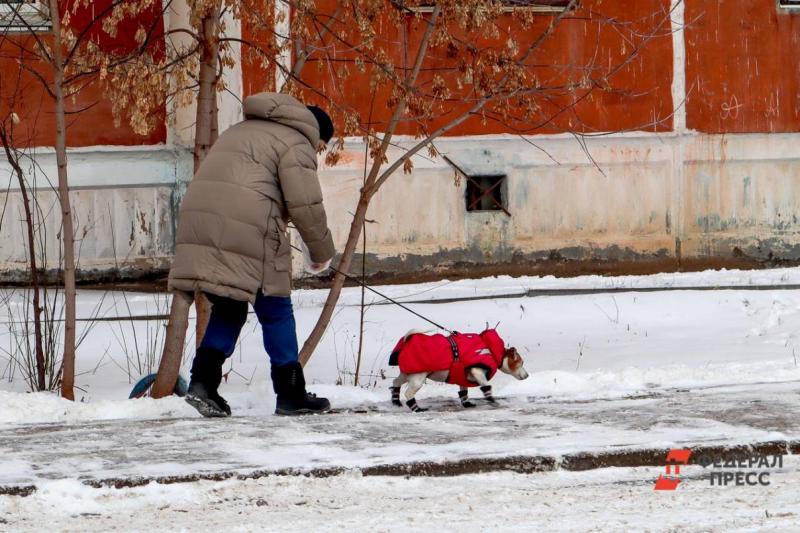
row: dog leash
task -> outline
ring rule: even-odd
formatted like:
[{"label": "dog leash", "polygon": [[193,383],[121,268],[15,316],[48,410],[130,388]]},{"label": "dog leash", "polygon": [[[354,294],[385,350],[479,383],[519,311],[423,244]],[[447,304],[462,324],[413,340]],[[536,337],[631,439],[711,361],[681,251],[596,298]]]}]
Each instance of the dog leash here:
[{"label": "dog leash", "polygon": [[[402,308],[412,314],[435,326],[440,329],[452,334],[455,332],[447,328],[422,315],[390,297],[378,291],[354,277],[331,266],[328,266],[330,270],[336,273],[374,293],[388,301]],[[301,249],[294,245],[289,245],[302,254],[303,252]]]}]

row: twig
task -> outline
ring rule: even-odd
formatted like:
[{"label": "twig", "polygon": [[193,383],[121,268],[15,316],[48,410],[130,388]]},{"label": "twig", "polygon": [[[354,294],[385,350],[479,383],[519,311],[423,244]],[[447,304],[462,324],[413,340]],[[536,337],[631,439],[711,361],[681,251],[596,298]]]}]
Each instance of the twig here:
[{"label": "twig", "polygon": [[579,352],[576,364],[576,371],[578,371],[583,354],[583,351],[585,347],[586,340],[586,336],[584,335],[583,339],[579,344]]}]

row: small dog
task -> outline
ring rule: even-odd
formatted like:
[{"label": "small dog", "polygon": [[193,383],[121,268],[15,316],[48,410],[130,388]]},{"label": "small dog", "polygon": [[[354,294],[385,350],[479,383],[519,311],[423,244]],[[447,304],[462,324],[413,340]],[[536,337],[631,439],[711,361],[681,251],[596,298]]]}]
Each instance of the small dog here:
[{"label": "small dog", "polygon": [[488,329],[480,333],[454,333],[449,336],[439,334],[429,335],[412,331],[402,337],[393,350],[388,363],[392,366],[399,366],[400,374],[393,382],[391,389],[393,405],[401,406],[400,389],[403,384],[408,383],[405,393],[406,405],[414,412],[426,411],[416,403],[415,396],[428,378],[436,381],[456,384],[460,387],[458,395],[462,406],[467,408],[476,406],[468,398],[468,387],[479,386],[487,402],[496,403],[489,382],[498,370],[523,381],[529,375],[523,366],[525,362],[514,347],[506,348],[503,340],[494,329]]}]

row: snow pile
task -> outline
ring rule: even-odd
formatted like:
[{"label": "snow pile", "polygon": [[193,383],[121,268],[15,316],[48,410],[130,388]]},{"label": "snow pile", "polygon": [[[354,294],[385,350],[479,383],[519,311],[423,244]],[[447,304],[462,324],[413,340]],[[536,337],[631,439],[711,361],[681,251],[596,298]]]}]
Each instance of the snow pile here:
[{"label": "snow pile", "polygon": [[629,367],[616,372],[600,371],[586,373],[547,371],[534,374],[526,381],[510,381],[497,389],[506,397],[525,396],[532,398],[544,398],[585,400],[592,399],[606,399],[658,393],[662,389],[707,388],[758,382],[763,383],[776,383],[788,381],[800,381],[800,367],[786,361],[768,361],[756,363],[734,363],[712,364],[702,366],[678,365],[647,368]]},{"label": "snow pile", "polygon": [[136,419],[187,416],[192,415],[196,412],[180,398],[172,397],[158,401],[147,398],[132,400],[101,400],[90,402],[74,402],[66,400],[54,393],[19,393],[0,391],[0,424],[24,424],[63,423],[67,424],[91,420]]},{"label": "snow pile", "polygon": [[6,502],[0,496],[0,511],[5,506],[7,512],[12,513],[12,504],[22,508],[35,508],[41,513],[59,518],[105,514],[113,510],[114,513],[133,513],[137,511],[179,504],[186,505],[201,505],[208,496],[191,485],[183,484],[165,485],[151,483],[144,486],[121,490],[110,488],[96,489],[76,479],[61,479],[59,480],[43,480],[37,484],[37,491],[28,498],[20,500],[6,497]]}]

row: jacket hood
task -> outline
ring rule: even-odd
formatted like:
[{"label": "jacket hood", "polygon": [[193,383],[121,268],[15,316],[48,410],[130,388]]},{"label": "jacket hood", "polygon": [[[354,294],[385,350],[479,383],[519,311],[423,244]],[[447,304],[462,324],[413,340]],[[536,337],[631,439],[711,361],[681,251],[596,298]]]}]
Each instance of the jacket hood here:
[{"label": "jacket hood", "polygon": [[288,126],[298,131],[307,138],[315,149],[319,140],[319,127],[315,117],[307,107],[291,95],[280,93],[263,92],[249,96],[245,100],[243,106],[244,115],[246,119],[268,120]]}]

